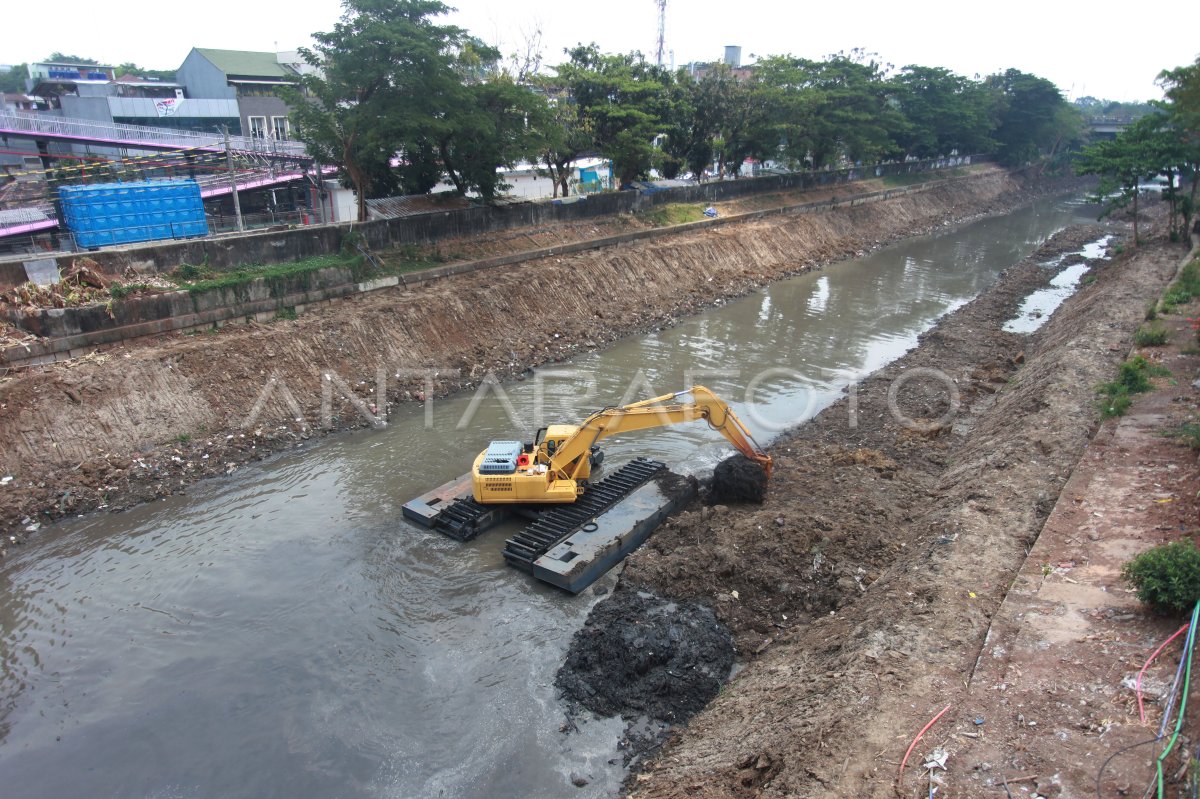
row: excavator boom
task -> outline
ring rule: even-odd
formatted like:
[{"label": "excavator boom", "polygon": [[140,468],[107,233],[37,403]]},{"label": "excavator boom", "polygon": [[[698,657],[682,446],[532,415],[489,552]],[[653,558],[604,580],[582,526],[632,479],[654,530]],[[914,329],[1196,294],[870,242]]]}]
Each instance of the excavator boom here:
[{"label": "excavator boom", "polygon": [[[726,438],[735,448],[749,459],[759,463],[769,477],[772,464],[772,458],[765,453],[730,407],[710,390],[702,386],[695,386],[688,390],[673,393],[623,406],[603,409],[592,414],[579,427],[575,434],[558,446],[549,463],[550,470],[575,480],[585,462],[584,455],[605,438],[615,434],[670,425],[703,419]],[[691,402],[682,401],[690,395]]]}]

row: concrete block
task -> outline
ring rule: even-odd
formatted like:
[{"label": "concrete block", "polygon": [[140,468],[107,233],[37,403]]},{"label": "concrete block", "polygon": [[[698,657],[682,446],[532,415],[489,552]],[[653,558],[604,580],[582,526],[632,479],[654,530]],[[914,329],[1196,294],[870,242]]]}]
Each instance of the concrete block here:
[{"label": "concrete block", "polygon": [[361,292],[366,292],[398,286],[400,282],[399,276],[390,276],[367,281],[357,284],[357,290]]}]

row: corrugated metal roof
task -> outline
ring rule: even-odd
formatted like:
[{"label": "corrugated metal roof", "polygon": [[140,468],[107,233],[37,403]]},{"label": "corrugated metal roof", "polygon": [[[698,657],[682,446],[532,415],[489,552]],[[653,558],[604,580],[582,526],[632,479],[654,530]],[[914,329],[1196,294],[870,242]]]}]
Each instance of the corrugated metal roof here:
[{"label": "corrugated metal roof", "polygon": [[448,193],[412,195],[366,200],[370,218],[377,219],[396,218],[454,210],[470,207],[471,203],[465,198]]},{"label": "corrugated metal roof", "polygon": [[228,76],[236,76],[283,79],[295,79],[295,74],[278,62],[276,53],[270,52],[263,52],[228,50],[204,48],[194,48],[202,55]]},{"label": "corrugated metal roof", "polygon": [[21,209],[4,210],[0,210],[0,226],[7,226],[19,223],[36,222],[48,220],[47,214],[43,210],[32,208],[19,208]]}]

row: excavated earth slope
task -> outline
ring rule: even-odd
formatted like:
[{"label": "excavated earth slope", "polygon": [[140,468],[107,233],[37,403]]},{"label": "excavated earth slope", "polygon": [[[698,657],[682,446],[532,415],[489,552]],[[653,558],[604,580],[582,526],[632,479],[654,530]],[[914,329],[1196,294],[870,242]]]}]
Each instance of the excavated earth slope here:
[{"label": "excavated earth slope", "polygon": [[[634,333],[666,326],[683,316],[766,283],[948,222],[1012,208],[1049,188],[993,168],[919,194],[816,214],[790,215],[665,237],[649,242],[536,261],[359,296],[307,313],[295,321],[229,326],[213,333],[141,339],[70,362],[19,370],[0,377],[0,475],[11,478],[0,491],[0,526],[14,534],[53,518],[100,507],[116,508],[183,490],[189,482],[204,476],[230,473],[241,465],[324,432],[323,419],[334,429],[362,426],[365,412],[384,414],[390,404],[474,386],[490,374],[503,378]],[[327,373],[331,400],[322,414],[321,382]],[[428,367],[439,370],[431,385],[413,373]],[[377,387],[379,374],[385,375],[387,400],[381,401]]]},{"label": "excavated earth slope", "polygon": [[[753,661],[630,785],[631,797],[892,797],[895,774],[908,742],[943,706],[952,705],[937,740],[953,732],[979,737],[969,694],[995,688],[972,683],[989,625],[1098,422],[1094,386],[1111,378],[1146,310],[1175,272],[1184,251],[1179,246],[1148,245],[1093,267],[1094,281],[1083,286],[1032,339],[1001,331],[1023,297],[1046,279],[1036,262],[1096,236],[1096,230],[1070,229],[1028,260],[1006,272],[996,286],[925,333],[918,348],[859,386],[854,426],[848,401],[841,401],[773,447],[777,467],[764,505],[750,508],[696,507],[670,521],[630,560],[611,603],[637,591],[712,604],[734,633],[742,656]],[[917,374],[899,395],[899,406],[920,430],[901,423],[888,408],[888,388],[904,373]],[[980,783],[957,795],[1002,796],[1004,787]],[[908,763],[912,779],[924,774],[920,762]],[[1030,795],[1028,783],[1012,787],[1013,794]],[[949,414],[952,392],[962,405]],[[915,785],[907,782],[901,795],[913,796]],[[1102,742],[1077,744],[1102,752]],[[1072,796],[1091,790],[1081,782]]]}]

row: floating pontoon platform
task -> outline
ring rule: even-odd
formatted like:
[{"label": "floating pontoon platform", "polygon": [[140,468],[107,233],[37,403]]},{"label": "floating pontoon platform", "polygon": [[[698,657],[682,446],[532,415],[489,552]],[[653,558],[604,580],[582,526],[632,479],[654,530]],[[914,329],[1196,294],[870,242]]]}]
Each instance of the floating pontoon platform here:
[{"label": "floating pontoon platform", "polygon": [[625,465],[589,486],[575,503],[545,506],[481,505],[471,498],[471,478],[469,474],[447,483],[403,505],[405,518],[465,542],[521,512],[533,520],[505,542],[504,557],[510,565],[531,573],[535,578],[577,594],[639,546],[661,522],[695,496],[695,483],[669,471],[664,463],[640,458]]}]

